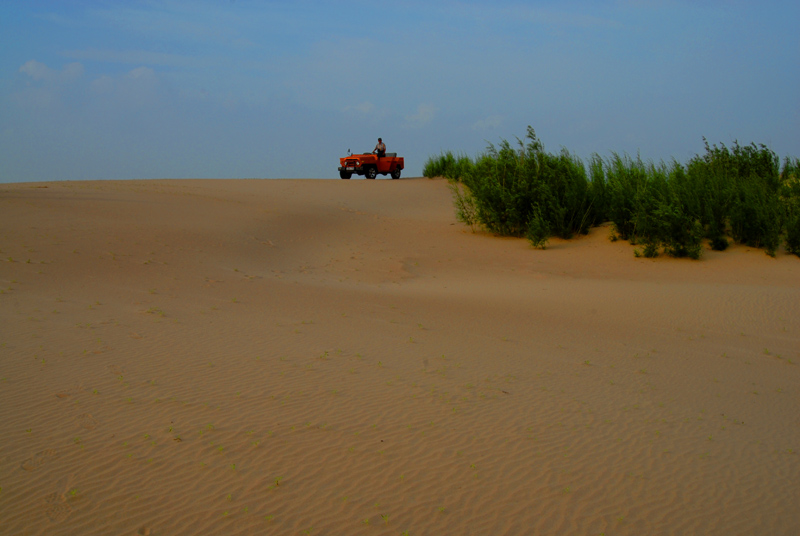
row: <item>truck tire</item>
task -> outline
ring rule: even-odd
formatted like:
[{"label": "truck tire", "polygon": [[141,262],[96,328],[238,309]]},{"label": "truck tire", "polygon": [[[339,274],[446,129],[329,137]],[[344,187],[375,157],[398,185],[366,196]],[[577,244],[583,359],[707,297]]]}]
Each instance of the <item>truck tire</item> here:
[{"label": "truck tire", "polygon": [[365,178],[368,179],[375,179],[377,176],[377,168],[373,166],[369,166],[365,171]]},{"label": "truck tire", "polygon": [[396,167],[391,173],[391,178],[394,179],[399,179],[401,175],[401,169],[398,167]]},{"label": "truck tire", "polygon": [[346,171],[340,171],[340,178],[343,179],[350,179],[351,177],[351,173]]}]

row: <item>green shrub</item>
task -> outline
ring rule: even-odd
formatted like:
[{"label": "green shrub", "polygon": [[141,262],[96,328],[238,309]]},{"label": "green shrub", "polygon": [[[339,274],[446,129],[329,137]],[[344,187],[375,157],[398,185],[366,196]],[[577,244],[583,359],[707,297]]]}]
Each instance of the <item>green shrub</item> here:
[{"label": "green shrub", "polygon": [[498,235],[527,237],[533,246],[544,248],[550,236],[569,238],[605,221],[611,221],[618,237],[643,246],[635,255],[651,257],[664,253],[677,257],[699,258],[703,250],[703,239],[707,239],[714,250],[725,250],[729,244],[729,237],[740,243],[763,248],[773,257],[783,239],[787,250],[800,256],[800,160],[787,158],[781,171],[778,157],[764,145],[711,145],[704,139],[705,153],[692,158],[685,166],[677,162],[655,164],[615,153],[605,160],[595,154],[590,158],[588,175],[583,162],[563,148],[558,154],[547,153],[532,128],[528,127],[526,138],[513,145],[504,139],[496,146],[492,144],[474,160],[448,152],[429,158],[423,171],[426,177],[443,176],[451,180],[457,219],[471,226],[479,225]]},{"label": "green shrub", "polygon": [[790,253],[800,256],[800,159],[792,159],[786,158],[784,166],[780,175],[781,183],[780,193],[779,195],[785,223],[785,238],[786,250]]},{"label": "green shrub", "polygon": [[702,253],[702,247],[703,229],[702,224],[682,208],[681,203],[676,201],[672,203],[663,203],[656,212],[658,224],[657,236],[663,245],[666,253],[674,257],[688,257],[694,259],[699,259]]},{"label": "green shrub", "polygon": [[773,257],[780,242],[782,217],[779,199],[780,177],[778,156],[764,145],[740,146],[736,141],[730,149],[723,144],[710,146],[705,140],[706,155],[696,157],[689,163],[689,172],[695,180],[695,191],[702,204],[702,221],[706,229],[706,236],[712,240],[712,246],[722,246],[728,242],[724,237],[727,232],[738,242],[754,247],[762,247]]},{"label": "green shrub", "polygon": [[525,235],[533,247],[545,249],[551,233],[550,227],[545,219],[542,215],[541,211],[537,207],[534,211],[528,223],[528,227]]},{"label": "green shrub", "polygon": [[800,213],[796,213],[787,221],[786,228],[786,240],[785,238],[787,252],[791,253],[800,257]]},{"label": "green shrub", "polygon": [[[698,220],[698,206],[687,192],[691,192],[691,183],[682,166],[673,160],[672,165],[644,163],[639,156],[635,160],[627,156],[613,155],[606,164],[607,196],[606,211],[618,235],[634,244],[642,244],[645,248],[638,254],[647,257],[656,257],[662,250],[670,256],[699,258],[702,250],[703,226]],[[601,168],[603,163],[597,162],[596,167]]]},{"label": "green shrub", "polygon": [[475,199],[469,190],[455,181],[452,181],[449,186],[453,196],[456,209],[456,214],[457,220],[469,225],[474,230],[474,226],[478,223],[476,205]]},{"label": "green shrub", "polygon": [[443,153],[436,157],[429,157],[423,167],[423,176],[428,178],[443,177],[446,169],[452,166],[455,160],[455,158],[452,153],[448,151],[449,152]]},{"label": "green shrub", "polygon": [[591,158],[589,166],[590,174],[587,193],[590,203],[587,213],[587,218],[586,225],[590,227],[600,224],[608,220],[609,193],[608,190],[604,167],[602,158],[595,153]]},{"label": "green shrub", "polygon": [[474,199],[478,221],[490,231],[500,235],[532,237],[537,246],[544,243],[541,237],[553,235],[568,238],[577,232],[586,234],[591,224],[598,222],[597,214],[591,210],[590,188],[582,162],[565,150],[556,155],[545,152],[541,141],[537,138],[533,129],[529,127],[525,141],[518,139],[517,149],[504,139],[498,146],[490,144],[485,153],[477,158],[461,177],[462,182],[468,187]]},{"label": "green shrub", "polygon": [[687,165],[686,173],[688,186],[684,197],[692,196],[697,202],[698,214],[706,230],[706,236],[711,241],[712,249],[722,250],[728,247],[727,233],[729,215],[734,199],[734,191],[731,179],[732,175],[728,169],[724,158],[720,158],[720,152],[716,147],[712,148],[705,141],[706,155],[693,157]]},{"label": "green shrub", "polygon": [[472,162],[468,157],[461,155],[455,156],[452,152],[448,151],[440,154],[438,157],[429,157],[426,162],[423,168],[423,176],[428,178],[439,177],[444,177],[451,180],[460,181],[463,176],[468,173],[472,167]]},{"label": "green shrub", "polygon": [[646,246],[644,255],[655,254],[660,246],[671,256],[700,258],[703,238],[708,238],[713,249],[722,250],[728,247],[728,233],[738,242],[765,249],[773,257],[779,245],[783,221],[789,221],[782,215],[779,193],[778,159],[775,154],[764,146],[739,146],[737,142],[730,150],[725,145],[711,146],[706,142],[706,154],[691,159],[686,168],[674,160],[670,166],[645,164],[641,160],[615,154],[604,164],[608,191],[606,211],[620,237]]},{"label": "green shrub", "polygon": [[644,165],[640,159],[632,160],[627,155],[621,156],[613,152],[611,158],[605,164],[605,176],[607,195],[606,213],[620,238],[636,243],[636,230],[637,224],[643,224],[643,217],[649,207],[645,206],[649,200],[647,172]]}]

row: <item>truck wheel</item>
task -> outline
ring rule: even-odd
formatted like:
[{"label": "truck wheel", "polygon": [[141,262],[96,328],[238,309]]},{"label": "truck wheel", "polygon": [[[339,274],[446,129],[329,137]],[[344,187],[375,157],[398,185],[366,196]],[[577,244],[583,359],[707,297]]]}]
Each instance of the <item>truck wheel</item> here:
[{"label": "truck wheel", "polygon": [[398,167],[396,167],[391,173],[392,180],[393,179],[399,179],[401,175],[401,169]]},{"label": "truck wheel", "polygon": [[375,179],[377,175],[377,168],[373,166],[371,166],[365,170],[365,178],[370,179]]},{"label": "truck wheel", "polygon": [[343,179],[350,179],[351,177],[351,173],[346,171],[340,171],[340,178]]}]

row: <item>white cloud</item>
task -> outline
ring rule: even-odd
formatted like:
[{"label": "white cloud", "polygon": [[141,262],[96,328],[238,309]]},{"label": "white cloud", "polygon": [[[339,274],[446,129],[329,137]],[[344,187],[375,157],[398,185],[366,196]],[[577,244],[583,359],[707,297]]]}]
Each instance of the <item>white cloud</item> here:
[{"label": "white cloud", "polygon": [[176,67],[202,67],[206,66],[202,61],[192,56],[137,50],[117,50],[89,48],[85,49],[75,49],[63,51],[63,55],[69,58],[87,61],[94,61],[114,63],[163,66]]},{"label": "white cloud", "polygon": [[40,81],[40,80],[49,81],[55,80],[57,76],[57,72],[44,64],[34,60],[30,60],[20,67],[19,71],[28,75],[35,80]]},{"label": "white cloud", "polygon": [[139,106],[145,106],[153,103],[158,97],[160,82],[158,76],[152,68],[140,66],[120,76],[115,77],[104,75],[97,78],[91,82],[91,89],[98,95],[104,95],[117,100],[119,104]]},{"label": "white cloud", "polygon": [[434,117],[437,110],[432,104],[419,104],[416,114],[408,115],[405,118],[410,127],[421,127],[431,122]]},{"label": "white cloud", "polygon": [[125,75],[126,78],[132,80],[139,80],[150,81],[155,80],[155,72],[151,68],[142,66],[134,69],[129,72]]},{"label": "white cloud", "polygon": [[110,93],[114,90],[115,84],[113,79],[109,76],[103,75],[96,79],[91,82],[91,88],[97,93],[102,94],[106,94]]},{"label": "white cloud", "polygon": [[117,97],[125,104],[137,107],[148,107],[155,103],[158,99],[159,80],[155,72],[150,67],[137,67],[124,75],[117,84]]},{"label": "white cloud", "polygon": [[472,125],[472,130],[487,130],[496,128],[502,125],[503,121],[503,116],[497,115],[492,115],[478,121]]},{"label": "white cloud", "polygon": [[33,87],[29,87],[10,96],[11,101],[17,105],[21,109],[52,109],[59,101],[59,97],[57,92],[51,88]]},{"label": "white cloud", "polygon": [[12,100],[21,108],[30,110],[35,109],[53,111],[61,105],[63,96],[70,93],[67,85],[77,81],[84,74],[84,67],[79,63],[71,63],[64,66],[61,70],[57,70],[35,60],[30,60],[19,68],[19,72],[27,76],[28,80],[22,88],[11,96]]},{"label": "white cloud", "polygon": [[41,81],[49,83],[66,83],[74,81],[81,77],[84,71],[82,64],[78,63],[72,63],[65,65],[61,72],[49,67],[45,64],[34,60],[30,60],[19,68],[19,72],[26,74],[36,81]]},{"label": "white cloud", "polygon": [[76,80],[82,76],[84,72],[84,68],[82,64],[76,62],[72,62],[74,63],[67,64],[63,69],[60,75],[61,80],[66,82],[70,82]]}]

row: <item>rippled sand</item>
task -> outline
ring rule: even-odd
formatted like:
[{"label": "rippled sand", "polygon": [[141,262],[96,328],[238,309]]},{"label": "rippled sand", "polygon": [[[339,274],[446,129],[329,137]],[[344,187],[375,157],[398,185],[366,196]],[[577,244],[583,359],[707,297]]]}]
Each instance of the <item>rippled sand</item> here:
[{"label": "rippled sand", "polygon": [[706,251],[702,261],[634,258],[631,244],[610,241],[607,225],[571,242],[552,240],[547,251],[532,249],[525,240],[491,237],[456,222],[447,183],[442,180],[193,180],[0,184],[0,534],[83,535],[261,534],[366,535],[521,535],[530,534],[631,535],[797,535],[800,523],[800,258],[736,246],[723,253]]}]

